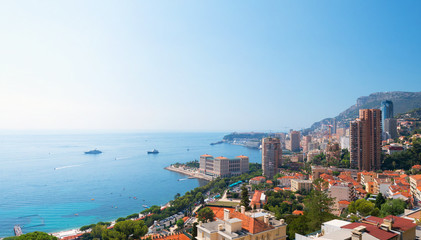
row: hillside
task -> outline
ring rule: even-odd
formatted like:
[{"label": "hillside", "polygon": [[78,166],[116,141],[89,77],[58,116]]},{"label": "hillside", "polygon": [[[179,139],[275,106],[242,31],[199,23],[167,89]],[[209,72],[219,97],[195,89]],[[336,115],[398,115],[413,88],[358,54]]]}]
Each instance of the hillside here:
[{"label": "hillside", "polygon": [[359,113],[359,109],[380,108],[381,102],[385,100],[391,100],[394,105],[394,114],[397,115],[408,112],[412,110],[417,108],[421,108],[421,92],[406,92],[396,91],[394,92],[383,92],[373,93],[368,96],[359,97],[357,100],[355,105],[353,105],[344,111],[334,118],[327,118],[320,121],[316,122],[308,129],[304,130],[306,132],[312,131],[318,128],[323,124],[332,124],[335,118],[336,119],[338,127],[347,127],[350,121],[358,117]]}]

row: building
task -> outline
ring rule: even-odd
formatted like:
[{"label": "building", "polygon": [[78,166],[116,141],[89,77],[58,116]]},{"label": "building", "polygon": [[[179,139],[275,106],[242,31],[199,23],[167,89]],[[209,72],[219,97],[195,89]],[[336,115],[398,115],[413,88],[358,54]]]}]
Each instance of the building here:
[{"label": "building", "polygon": [[380,218],[371,216],[364,219],[360,222],[351,223],[346,221],[338,220],[333,220],[322,224],[322,228],[320,232],[313,235],[312,234],[305,236],[299,234],[295,234],[295,239],[298,240],[410,240],[417,239],[416,234],[416,225],[412,220],[400,217],[390,215],[384,218]]},{"label": "building", "polygon": [[267,177],[268,179],[272,179],[278,172],[278,168],[282,163],[282,150],[281,146],[280,139],[276,138],[272,138],[271,137],[267,138],[263,138],[262,141],[262,165],[263,175]]},{"label": "building", "polygon": [[197,240],[253,240],[259,239],[270,240],[283,240],[287,239],[286,230],[287,225],[283,219],[277,221],[272,213],[264,211],[255,211],[245,212],[244,206],[241,207],[241,212],[235,211],[231,212],[227,209],[224,209],[223,216],[218,216],[221,214],[215,214],[217,220],[207,223],[200,222],[197,226]]},{"label": "building", "polygon": [[413,199],[415,202],[416,203],[421,201],[421,175],[413,175],[409,177],[410,181],[410,190],[411,194],[413,197]]},{"label": "building", "polygon": [[[385,125],[385,120],[391,118],[393,118],[393,102],[389,100],[386,100],[381,102],[381,108],[380,108],[382,112],[382,122],[384,128]],[[384,133],[385,131],[385,129],[383,128],[382,127]]]},{"label": "building", "polygon": [[[340,202],[343,201],[350,202],[356,199],[354,188],[352,184],[344,183],[337,183],[329,187],[328,192],[329,196],[334,199],[333,213],[337,215],[341,215],[340,214],[344,208],[343,206],[340,206]],[[347,207],[346,205],[345,208]]]},{"label": "building", "polygon": [[266,180],[267,179],[263,176],[258,176],[256,177],[255,177],[249,180],[249,183],[252,185],[257,185],[261,183],[264,183]]},{"label": "building", "polygon": [[310,135],[306,135],[308,136],[304,136],[303,147],[303,152],[305,152],[305,153],[309,151],[309,144],[311,143],[312,139]]},{"label": "building", "polygon": [[293,152],[299,152],[300,150],[300,132],[296,131],[291,131],[290,134],[291,150]]},{"label": "building", "polygon": [[364,170],[369,171],[379,169],[381,163],[380,159],[381,155],[381,123],[380,119],[381,115],[381,111],[378,109],[360,109],[359,114],[359,118],[354,121],[350,122],[350,158],[352,166],[357,166],[359,170]]},{"label": "building", "polygon": [[211,155],[206,154],[200,156],[200,166],[199,171],[200,173],[216,177],[227,177],[240,175],[249,171],[249,158],[246,156],[238,156],[234,158],[230,159],[223,157],[217,157],[215,158]]},{"label": "building", "polygon": [[383,125],[384,123],[384,132],[385,138],[383,139],[395,139],[398,137],[397,126],[397,119],[393,118],[387,118],[386,120],[385,118]]},{"label": "building", "polygon": [[341,149],[348,149],[349,151],[350,144],[350,140],[349,136],[341,136],[340,139],[340,143]]},{"label": "building", "polygon": [[292,179],[291,180],[291,191],[295,192],[305,190],[303,191],[309,192],[311,190],[312,186],[312,181],[310,180]]},{"label": "building", "polygon": [[265,191],[262,191],[256,190],[253,195],[252,199],[250,203],[250,205],[252,208],[253,209],[258,209],[262,208],[265,203],[266,205],[267,200],[266,196],[264,192]]}]

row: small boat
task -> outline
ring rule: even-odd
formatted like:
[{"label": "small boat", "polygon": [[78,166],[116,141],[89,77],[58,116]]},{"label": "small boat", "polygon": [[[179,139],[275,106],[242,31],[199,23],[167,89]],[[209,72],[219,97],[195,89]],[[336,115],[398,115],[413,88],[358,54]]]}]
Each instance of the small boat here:
[{"label": "small boat", "polygon": [[78,216],[80,215],[77,213],[73,215]]},{"label": "small boat", "polygon": [[141,205],[145,208],[150,208],[146,205]]},{"label": "small boat", "polygon": [[94,201],[96,199],[92,198],[91,201]]},{"label": "small boat", "polygon": [[95,149],[96,150],[91,150],[84,153],[86,154],[101,154],[102,152],[102,151]]},{"label": "small boat", "polygon": [[160,152],[156,149],[153,149],[153,151],[147,151],[148,154],[157,154]]}]

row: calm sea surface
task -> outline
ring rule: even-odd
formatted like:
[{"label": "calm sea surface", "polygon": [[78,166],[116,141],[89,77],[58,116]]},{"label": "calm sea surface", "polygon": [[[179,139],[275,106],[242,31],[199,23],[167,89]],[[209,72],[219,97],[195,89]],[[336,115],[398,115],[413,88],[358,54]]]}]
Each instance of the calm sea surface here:
[{"label": "calm sea surface", "polygon": [[[64,135],[54,134],[4,134],[0,135],[0,237],[13,236],[13,226],[17,224],[23,226],[24,233],[36,231],[54,232],[74,228],[101,221],[108,221],[144,210],[143,205],[162,205],[169,201],[178,193],[183,193],[206,183],[204,180],[190,179],[183,175],[165,170],[164,167],[176,162],[185,162],[199,159],[200,154],[210,154],[216,156],[234,157],[242,154],[250,157],[250,162],[261,162],[260,151],[239,146],[224,144],[211,146],[210,143],[221,140],[225,133],[125,133],[123,134],[68,134]],[[85,155],[84,152],[96,148],[104,152],[99,155]],[[161,152],[156,155],[148,155],[147,151],[156,148]]]}]

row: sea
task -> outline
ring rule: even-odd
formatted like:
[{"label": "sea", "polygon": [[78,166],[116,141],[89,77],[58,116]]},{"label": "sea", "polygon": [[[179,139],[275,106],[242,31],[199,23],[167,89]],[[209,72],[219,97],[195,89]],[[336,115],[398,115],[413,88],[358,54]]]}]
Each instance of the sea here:
[{"label": "sea", "polygon": [[[225,144],[209,145],[220,140],[228,133],[85,133],[20,133],[0,133],[0,237],[13,236],[13,225],[20,225],[24,233],[42,231],[49,233],[72,229],[101,221],[111,221],[144,210],[144,205],[163,205],[172,200],[177,193],[183,194],[199,186],[206,185],[206,181],[198,179],[189,179],[184,175],[166,170],[163,168],[177,162],[181,163],[196,160],[203,154],[210,154],[216,156],[234,157],[240,155],[249,156],[251,162],[261,162],[261,154],[259,150],[236,145]],[[96,148],[104,153],[96,155],[89,155],[83,153]],[[147,150],[159,149],[159,154],[147,154]]]}]

